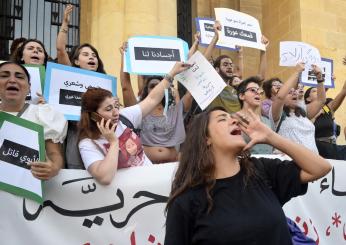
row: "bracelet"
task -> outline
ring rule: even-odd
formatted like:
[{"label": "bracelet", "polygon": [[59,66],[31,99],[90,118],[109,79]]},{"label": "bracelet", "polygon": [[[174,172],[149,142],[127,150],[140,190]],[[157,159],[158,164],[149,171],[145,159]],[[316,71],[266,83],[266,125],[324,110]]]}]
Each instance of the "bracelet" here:
[{"label": "bracelet", "polygon": [[61,28],[60,31],[60,32],[67,33],[68,33],[68,30],[66,29]]},{"label": "bracelet", "polygon": [[164,77],[164,79],[166,79],[169,83],[170,87],[174,86],[173,85],[174,78],[168,74],[167,73]]}]

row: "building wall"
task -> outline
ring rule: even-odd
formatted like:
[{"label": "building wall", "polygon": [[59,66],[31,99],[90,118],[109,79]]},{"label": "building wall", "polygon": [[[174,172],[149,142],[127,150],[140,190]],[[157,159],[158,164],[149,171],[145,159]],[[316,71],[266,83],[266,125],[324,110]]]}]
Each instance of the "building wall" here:
[{"label": "building wall", "polygon": [[[319,49],[322,57],[329,58],[334,60],[334,73],[336,77],[336,88],[328,91],[327,96],[333,99],[343,86],[346,75],[346,70],[342,63],[342,59],[346,54],[346,18],[342,16],[346,13],[346,2],[341,0],[286,0],[282,1],[272,0],[262,0],[263,27],[262,30],[272,42],[267,52],[268,58],[268,73],[269,77],[276,76],[286,80],[292,71],[293,68],[279,67],[279,41],[300,41],[308,43]],[[335,114],[337,123],[341,125],[342,129],[346,126],[346,104],[344,103]],[[337,142],[345,145],[345,139],[342,132]]]},{"label": "building wall", "polygon": [[[261,25],[262,33],[270,39],[270,45],[267,51],[267,58],[268,64],[267,77],[278,76],[284,80],[291,74],[293,68],[279,67],[279,41],[292,40],[307,42],[319,49],[323,57],[334,59],[335,74],[337,78],[336,89],[329,90],[327,96],[334,97],[342,87],[346,74],[346,70],[342,63],[342,59],[346,52],[346,18],[344,14],[346,10],[346,1],[342,0],[192,0],[192,17],[210,17],[215,18],[214,7],[232,8],[249,14],[257,18]],[[159,35],[176,36],[177,32],[176,0],[81,0],[81,42],[89,42],[97,48],[105,64],[105,68],[108,73],[119,77],[120,57],[118,50],[124,40],[133,35]],[[244,59],[244,77],[257,74],[259,62],[259,51],[251,48],[245,48]],[[346,109],[345,102],[336,113],[336,121],[344,128],[346,124]],[[212,57],[216,57],[222,54],[227,54],[234,58],[236,53],[224,50],[215,50]],[[343,136],[339,138],[339,143],[346,143]],[[132,77],[132,80],[136,90],[136,77]],[[118,82],[118,92],[120,98],[122,94]],[[195,22],[193,18],[192,23],[195,32]]]},{"label": "building wall", "polygon": [[[99,52],[101,58],[104,63],[106,72],[119,78],[120,59],[119,46],[130,37],[136,35],[152,35],[173,36],[177,36],[177,29],[176,0],[85,0],[81,0],[81,43],[86,42],[91,43]],[[132,76],[132,82],[134,86],[134,90],[137,91],[137,80],[136,76]],[[122,100],[122,95],[120,87],[120,81],[118,81],[118,95]]]},{"label": "building wall", "polygon": [[[346,1],[338,0],[301,0],[301,6],[300,10],[301,16],[301,21],[302,41],[309,43],[318,48],[322,57],[333,59],[334,63],[334,73],[336,77],[336,88],[328,90],[327,97],[334,98],[341,89],[346,79],[346,67],[341,63],[346,54],[346,19],[345,15],[346,11]],[[338,140],[338,143],[342,144],[346,144],[343,132],[343,130],[346,126],[346,100],[337,111],[335,115],[336,117],[336,122],[341,125],[342,129],[341,135]]]}]

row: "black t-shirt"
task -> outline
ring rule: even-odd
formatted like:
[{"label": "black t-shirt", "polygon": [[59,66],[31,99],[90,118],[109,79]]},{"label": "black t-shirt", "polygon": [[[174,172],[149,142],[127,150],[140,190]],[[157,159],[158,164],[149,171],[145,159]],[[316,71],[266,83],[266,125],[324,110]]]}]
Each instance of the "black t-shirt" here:
[{"label": "black t-shirt", "polygon": [[315,127],[315,138],[325,137],[329,137],[334,135],[334,124],[333,115],[331,111],[327,105],[324,105],[323,107],[323,111],[316,119],[314,123]]},{"label": "black t-shirt", "polygon": [[190,189],[175,199],[169,209],[167,215],[165,245],[185,245],[189,244],[208,245],[282,245],[291,245],[292,243],[282,206],[294,196],[305,194],[307,190],[307,184],[301,184],[300,179],[300,170],[292,161],[283,161],[276,159],[252,158],[257,174],[245,186],[243,177],[244,173],[242,170],[234,176],[228,178],[216,180],[216,184],[212,191],[213,205],[211,212],[207,215],[207,200],[205,190],[202,186]]}]

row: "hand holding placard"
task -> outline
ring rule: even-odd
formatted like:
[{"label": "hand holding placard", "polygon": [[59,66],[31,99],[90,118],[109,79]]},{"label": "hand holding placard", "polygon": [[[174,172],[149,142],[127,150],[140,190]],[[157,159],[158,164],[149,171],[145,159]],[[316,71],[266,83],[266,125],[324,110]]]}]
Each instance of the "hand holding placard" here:
[{"label": "hand holding placard", "polygon": [[188,61],[189,64],[191,64],[191,67],[185,71],[182,72],[176,76],[179,82],[183,84],[191,94],[194,98],[202,110],[206,108],[224,88],[226,84],[215,70],[198,50]]}]

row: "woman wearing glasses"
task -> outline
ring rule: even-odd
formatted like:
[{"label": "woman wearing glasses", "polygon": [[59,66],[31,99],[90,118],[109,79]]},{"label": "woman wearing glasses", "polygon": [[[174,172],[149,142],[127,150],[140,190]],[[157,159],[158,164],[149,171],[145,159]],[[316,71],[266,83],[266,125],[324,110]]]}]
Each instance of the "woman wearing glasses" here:
[{"label": "woman wearing glasses", "polygon": [[[261,81],[259,77],[251,77],[244,80],[238,85],[237,89],[238,97],[241,107],[241,113],[246,114],[249,110],[253,112],[259,116],[262,123],[263,123],[273,130],[274,130],[274,126],[267,117],[261,116],[261,100],[262,102],[261,96],[263,93],[261,86]],[[253,146],[249,151],[253,154],[272,154],[273,150],[272,146],[265,144],[258,144]],[[250,142],[250,138],[245,135],[244,134],[244,138],[246,142]]]},{"label": "woman wearing glasses", "polygon": [[283,83],[282,82],[279,78],[271,78],[263,83],[263,88],[266,99],[265,98],[262,102],[261,111],[262,115],[268,118],[269,118],[269,110],[271,106],[273,101],[279,90],[282,86]]},{"label": "woman wearing glasses", "polygon": [[298,99],[298,91],[296,90],[298,79],[300,74],[305,68],[304,63],[298,63],[295,68],[295,71],[283,86],[279,90],[273,102],[269,112],[269,117],[272,122],[275,123],[276,131],[281,135],[297,143],[305,146],[314,152],[318,153],[315,141],[315,126],[310,120],[320,111],[326,100],[326,96],[323,82],[324,82],[320,68],[315,65],[312,65],[312,72],[317,78],[318,85],[317,86],[317,99],[313,102],[307,105],[299,106]]}]

